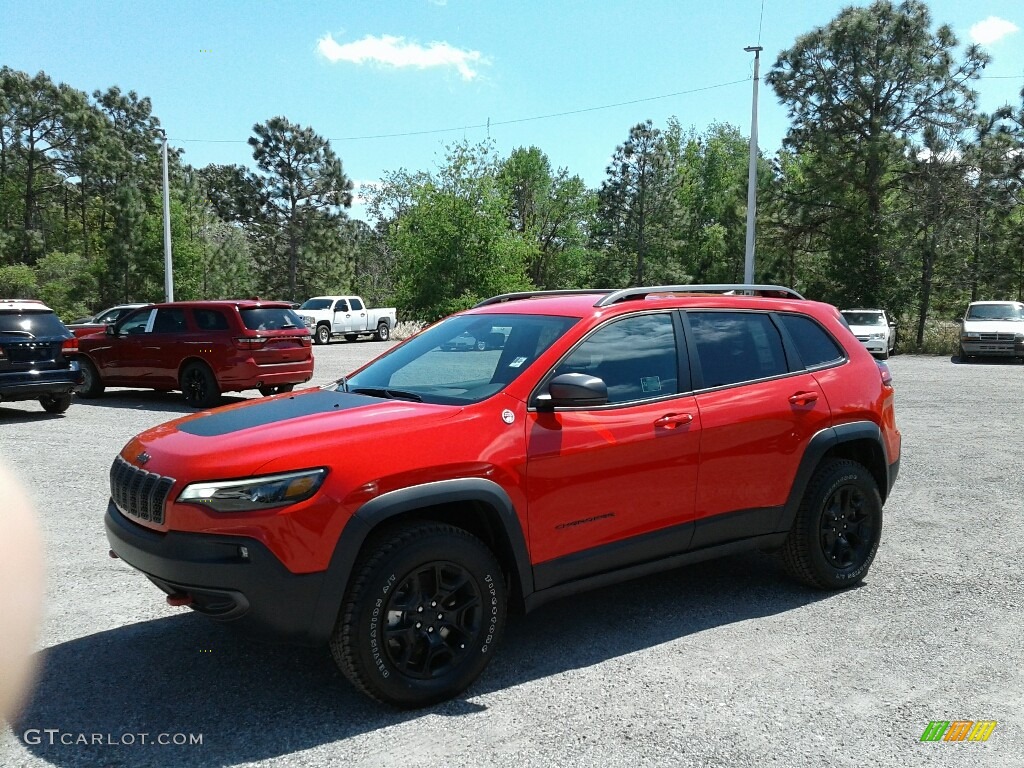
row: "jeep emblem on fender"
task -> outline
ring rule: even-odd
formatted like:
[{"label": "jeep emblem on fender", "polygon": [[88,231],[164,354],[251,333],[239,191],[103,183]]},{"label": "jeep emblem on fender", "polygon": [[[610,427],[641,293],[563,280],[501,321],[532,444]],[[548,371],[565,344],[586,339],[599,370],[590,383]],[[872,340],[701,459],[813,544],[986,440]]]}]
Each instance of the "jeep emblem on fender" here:
[{"label": "jeep emblem on fender", "polygon": [[144,466],[152,457],[146,452],[142,452],[137,456],[136,460],[140,466]]}]

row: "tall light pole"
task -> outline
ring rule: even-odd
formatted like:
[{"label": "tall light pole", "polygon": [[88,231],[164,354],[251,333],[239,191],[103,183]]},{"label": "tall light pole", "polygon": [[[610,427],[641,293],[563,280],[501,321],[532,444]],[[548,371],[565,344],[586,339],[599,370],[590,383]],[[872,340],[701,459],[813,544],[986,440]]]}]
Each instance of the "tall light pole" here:
[{"label": "tall light pole", "polygon": [[169,183],[167,141],[166,131],[159,129],[162,136],[162,184],[163,214],[164,251],[165,273],[165,295],[168,302],[174,301],[172,252],[171,239],[169,193]]},{"label": "tall light pole", "polygon": [[753,52],[755,56],[754,62],[752,112],[749,155],[747,209],[744,282],[751,285],[754,281],[754,253],[756,210],[756,198],[758,143],[758,95],[759,73],[759,53],[764,49],[760,46],[751,46],[743,48],[747,52]]}]

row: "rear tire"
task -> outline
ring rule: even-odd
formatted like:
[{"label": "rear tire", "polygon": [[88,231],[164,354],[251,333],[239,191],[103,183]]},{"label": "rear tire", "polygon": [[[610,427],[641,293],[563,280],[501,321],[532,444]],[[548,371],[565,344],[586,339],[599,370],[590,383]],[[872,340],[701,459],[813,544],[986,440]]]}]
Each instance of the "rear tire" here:
[{"label": "rear tire", "polygon": [[403,708],[423,707],[455,697],[476,680],[493,655],[506,620],[506,589],[500,566],[489,549],[470,533],[446,524],[428,522],[401,525],[368,543],[354,568],[330,644],[337,665],[356,688],[379,701]]},{"label": "rear tire", "polygon": [[44,410],[48,413],[55,414],[60,414],[66,412],[70,406],[72,399],[72,394],[53,394],[40,397],[39,401]]},{"label": "rear tire", "polygon": [[793,577],[815,588],[831,590],[848,588],[860,582],[867,573],[878,549],[882,526],[882,502],[875,479],[865,466],[850,460],[831,459],[822,464],[811,478],[789,535],[782,547],[783,564]]},{"label": "rear tire", "polygon": [[89,359],[83,357],[78,359],[80,369],[83,375],[83,383],[75,388],[75,393],[84,398],[94,398],[100,396],[103,392],[105,388],[94,365]]},{"label": "rear tire", "polygon": [[181,373],[180,386],[186,401],[191,406],[197,408],[210,408],[219,402],[221,393],[215,377],[211,370],[203,363],[194,362],[187,365]]},{"label": "rear tire", "polygon": [[380,322],[378,325],[374,334],[374,338],[378,341],[388,341],[390,337],[390,328],[386,322]]}]

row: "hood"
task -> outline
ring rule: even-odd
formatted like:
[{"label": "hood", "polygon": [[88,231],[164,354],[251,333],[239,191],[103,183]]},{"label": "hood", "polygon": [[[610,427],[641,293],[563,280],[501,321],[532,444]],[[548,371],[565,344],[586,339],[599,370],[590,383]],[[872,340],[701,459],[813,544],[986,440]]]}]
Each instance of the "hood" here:
[{"label": "hood", "polygon": [[[416,403],[327,390],[311,389],[264,400],[238,404],[187,416],[142,432],[121,451],[126,459],[135,464],[140,453],[145,452],[150,458],[144,466],[147,471],[173,476],[187,474],[190,480],[250,476],[280,459],[316,453],[319,448],[342,458],[347,450],[367,451],[369,442],[381,439],[385,434],[405,432],[412,423],[421,431],[461,413],[462,407]],[[266,471],[278,471],[279,467],[271,467]]]},{"label": "hood", "polygon": [[1024,321],[1014,320],[991,320],[965,319],[962,327],[964,332],[979,333],[995,333],[1024,334]]},{"label": "hood", "polygon": [[850,324],[850,329],[856,336],[867,336],[874,333],[885,333],[889,330],[887,326],[883,325],[856,325]]}]

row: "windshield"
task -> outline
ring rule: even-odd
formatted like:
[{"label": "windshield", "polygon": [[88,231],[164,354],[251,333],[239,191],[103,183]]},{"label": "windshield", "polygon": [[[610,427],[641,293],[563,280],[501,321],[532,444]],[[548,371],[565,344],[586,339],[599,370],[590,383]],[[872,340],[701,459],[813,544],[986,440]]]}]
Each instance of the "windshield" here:
[{"label": "windshield", "polygon": [[71,335],[54,313],[47,311],[26,311],[13,313],[4,312],[0,314],[0,335],[15,336],[26,338],[55,337],[70,337]]},{"label": "windshield", "polygon": [[870,312],[845,311],[841,313],[850,326],[886,325],[881,312]]},{"label": "windshield", "polygon": [[1003,304],[990,304],[972,305],[969,307],[966,319],[971,320],[1020,320],[1024,319],[1024,305],[1013,303],[1007,303]]},{"label": "windshield", "polygon": [[298,308],[301,310],[322,310],[330,308],[333,300],[328,298],[314,298],[306,301]]},{"label": "windshield", "polygon": [[440,404],[465,404],[478,402],[500,391],[510,383],[573,325],[578,318],[535,315],[490,314],[453,316],[429,328],[336,387],[347,391],[375,396]]}]

